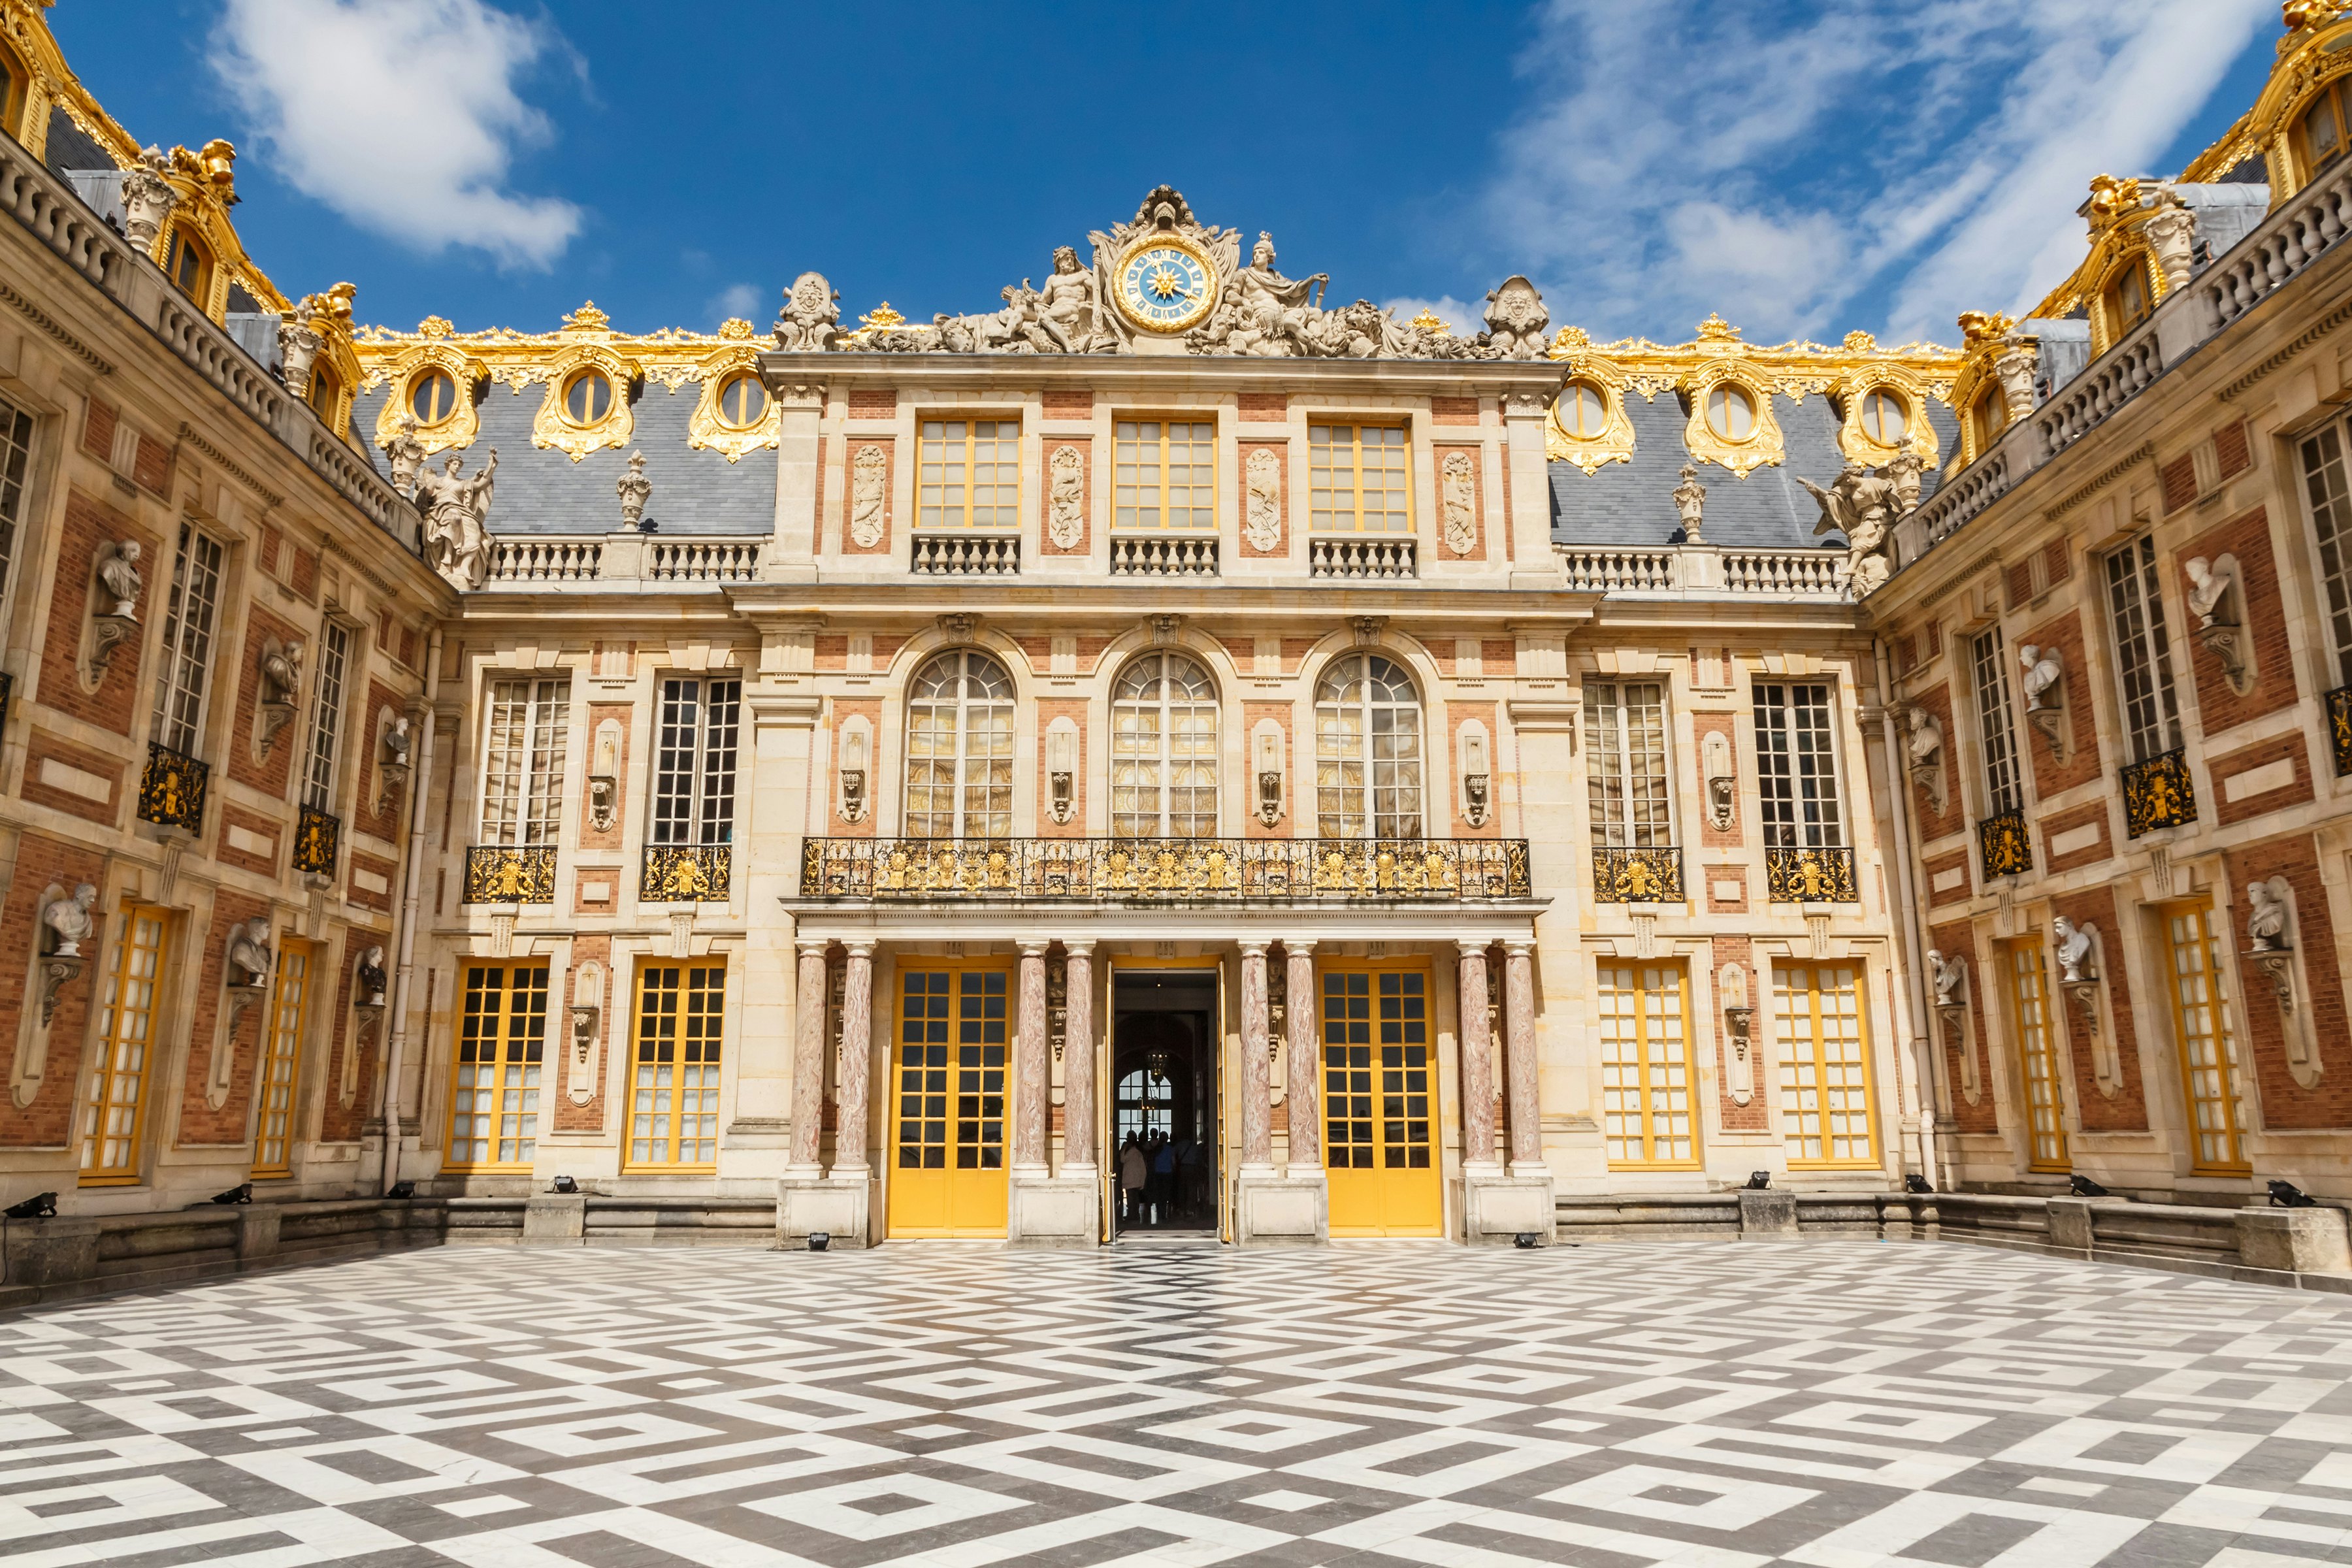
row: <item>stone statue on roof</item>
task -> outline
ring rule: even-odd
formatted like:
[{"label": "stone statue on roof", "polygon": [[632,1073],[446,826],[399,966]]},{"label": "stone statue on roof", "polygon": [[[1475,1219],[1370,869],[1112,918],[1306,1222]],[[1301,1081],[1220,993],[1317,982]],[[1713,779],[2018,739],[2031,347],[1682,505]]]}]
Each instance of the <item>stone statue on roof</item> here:
[{"label": "stone statue on roof", "polygon": [[424,514],[423,531],[428,563],[455,586],[466,590],[479,590],[487,581],[491,550],[485,522],[491,500],[498,452],[493,447],[483,468],[471,478],[462,476],[460,456],[450,452],[440,473],[426,469],[417,476],[416,499]]},{"label": "stone statue on roof", "polygon": [[1100,322],[1099,295],[1095,273],[1080,265],[1075,247],[1066,245],[1055,248],[1052,271],[1039,291],[1039,311],[1075,353],[1086,353],[1115,343],[1115,338]]},{"label": "stone statue on roof", "polygon": [[1822,510],[1813,531],[1816,536],[1833,531],[1843,533],[1847,540],[1850,590],[1856,598],[1865,596],[1891,576],[1891,564],[1885,557],[1896,500],[1895,483],[1849,460],[1836,481],[1827,489],[1801,476],[1797,481],[1814,497]]}]

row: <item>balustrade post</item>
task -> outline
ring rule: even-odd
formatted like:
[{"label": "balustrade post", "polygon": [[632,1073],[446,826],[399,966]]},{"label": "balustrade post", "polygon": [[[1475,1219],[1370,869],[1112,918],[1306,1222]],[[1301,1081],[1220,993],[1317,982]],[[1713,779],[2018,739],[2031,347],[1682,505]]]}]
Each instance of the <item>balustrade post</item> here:
[{"label": "balustrade post", "polygon": [[827,1010],[826,981],[828,941],[810,940],[798,943],[798,979],[795,995],[795,1038],[792,1067],[792,1116],[788,1177],[813,1178],[822,1175],[821,1138],[824,1040]]},{"label": "balustrade post", "polygon": [[1510,1168],[1513,1175],[1548,1175],[1542,1152],[1532,976],[1533,941],[1506,941],[1506,1071],[1508,1097]]},{"label": "balustrade post", "polygon": [[1286,1020],[1288,1037],[1288,1073],[1286,1094],[1288,1142],[1286,1172],[1294,1174],[1320,1172],[1319,1077],[1321,1054],[1318,1038],[1313,941],[1284,941],[1287,966]]},{"label": "balustrade post", "polygon": [[1269,1019],[1266,965],[1268,942],[1249,940],[1240,944],[1242,959],[1242,1079],[1243,1143],[1241,1173],[1245,1176],[1271,1175]]},{"label": "balustrade post", "polygon": [[1020,943],[1015,1077],[1014,1128],[1012,1169],[1015,1173],[1046,1174],[1047,1103],[1050,1092],[1048,1027],[1046,1014],[1045,957],[1049,942],[1043,941],[1024,941]]},{"label": "balustrade post", "polygon": [[1092,1020],[1091,941],[1066,942],[1066,1011],[1063,1074],[1065,1099],[1065,1131],[1062,1170],[1065,1175],[1091,1177],[1097,1169],[1094,1138],[1096,1128],[1096,1067]]},{"label": "balustrade post", "polygon": [[1488,977],[1485,940],[1465,939],[1459,942],[1457,1010],[1463,1133],[1463,1161],[1465,1171],[1493,1172],[1501,1169],[1495,1156],[1496,1128],[1491,1035],[1488,1014]]},{"label": "balustrade post", "polygon": [[866,1158],[869,1069],[871,1037],[872,942],[848,942],[844,1000],[843,1041],[839,1077],[835,1151],[830,1174],[837,1178],[866,1179],[870,1170]]}]

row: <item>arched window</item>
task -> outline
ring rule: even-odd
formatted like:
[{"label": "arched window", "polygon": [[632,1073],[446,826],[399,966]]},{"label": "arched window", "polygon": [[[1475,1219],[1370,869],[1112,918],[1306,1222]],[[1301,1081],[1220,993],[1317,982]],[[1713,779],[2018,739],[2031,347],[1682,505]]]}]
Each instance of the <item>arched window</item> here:
[{"label": "arched window", "polygon": [[757,375],[751,371],[740,371],[729,377],[719,389],[715,402],[721,423],[734,430],[749,430],[764,417],[767,406],[767,395]]},{"label": "arched window", "polygon": [[1885,389],[1874,389],[1865,395],[1861,412],[1861,426],[1864,433],[1870,441],[1883,447],[1897,447],[1907,434],[1909,418],[1907,405],[1900,395]]},{"label": "arched window", "polygon": [[980,650],[963,649],[939,654],[916,672],[908,699],[906,834],[912,837],[1007,837],[1012,826],[1013,732],[1013,683],[1002,664]]},{"label": "arched window", "polygon": [[2117,341],[2145,321],[2153,311],[2144,258],[2135,255],[2117,271],[2105,292],[2111,338]]},{"label": "arched window", "polygon": [[586,426],[600,423],[614,408],[613,384],[602,372],[591,369],[578,372],[564,384],[563,407],[565,417],[575,426]]},{"label": "arched window", "polygon": [[174,283],[201,309],[211,288],[211,258],[205,246],[184,224],[172,227],[165,270]]},{"label": "arched window", "polygon": [[428,427],[439,425],[452,416],[457,411],[457,387],[454,378],[443,369],[430,368],[415,377],[410,384],[410,411],[420,426]]},{"label": "arched window", "polygon": [[1213,837],[1217,831],[1217,700],[1208,673],[1192,658],[1178,653],[1153,652],[1133,660],[1122,673],[1113,693],[1111,778],[1113,834],[1121,837]]},{"label": "arched window", "polygon": [[2344,154],[2347,142],[2343,82],[2339,80],[2322,89],[2298,121],[2301,149],[2306,179]]},{"label": "arched window", "polygon": [[1357,653],[1339,658],[1323,676],[1317,693],[1317,734],[1318,834],[1334,838],[1414,839],[1423,837],[1423,774],[1420,704],[1411,676],[1392,660],[1378,655]]},{"label": "arched window", "polygon": [[1606,431],[1607,400],[1601,389],[1592,383],[1580,379],[1570,382],[1559,395],[1557,403],[1558,421],[1562,431],[1574,439],[1599,439]]},{"label": "arched window", "polygon": [[2008,403],[2003,390],[1996,385],[1985,391],[1974,403],[1971,416],[1975,428],[1977,456],[1980,456],[1993,445],[2009,423]]},{"label": "arched window", "polygon": [[1745,441],[1754,435],[1757,423],[1755,404],[1751,395],[1740,386],[1727,383],[1712,387],[1706,395],[1706,408],[1708,427],[1717,438],[1728,441]]}]

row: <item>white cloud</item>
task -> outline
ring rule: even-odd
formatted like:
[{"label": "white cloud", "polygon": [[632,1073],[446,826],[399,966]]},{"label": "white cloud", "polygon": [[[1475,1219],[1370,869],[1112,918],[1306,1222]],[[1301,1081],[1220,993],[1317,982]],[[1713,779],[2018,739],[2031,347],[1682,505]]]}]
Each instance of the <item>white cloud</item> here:
[{"label": "white cloud", "polygon": [[1706,0],[1548,0],[1523,70],[1538,94],[1535,109],[1503,138],[1501,168],[1485,200],[1505,266],[1525,266],[1546,289],[1556,319],[1679,337],[1709,310],[1721,310],[1756,340],[1874,323],[1846,320],[1865,297],[1888,335],[1949,338],[1959,309],[2030,304],[2082,254],[2076,207],[2095,173],[2146,173],[2187,125],[2274,5],[2257,0],[1824,0],[1812,7],[1726,7]]},{"label": "white cloud", "polygon": [[709,300],[706,309],[715,321],[722,321],[729,318],[744,318],[758,325],[758,315],[767,296],[763,289],[752,283],[738,282],[726,287]]},{"label": "white cloud", "polygon": [[547,140],[549,122],[517,90],[518,75],[561,43],[547,28],[475,0],[229,0],[214,37],[213,69],[251,121],[275,167],[294,186],[365,229],[428,253],[454,245],[482,248],[501,266],[544,268],[559,256],[581,227],[582,211],[568,200],[510,191],[508,180],[515,151]]}]

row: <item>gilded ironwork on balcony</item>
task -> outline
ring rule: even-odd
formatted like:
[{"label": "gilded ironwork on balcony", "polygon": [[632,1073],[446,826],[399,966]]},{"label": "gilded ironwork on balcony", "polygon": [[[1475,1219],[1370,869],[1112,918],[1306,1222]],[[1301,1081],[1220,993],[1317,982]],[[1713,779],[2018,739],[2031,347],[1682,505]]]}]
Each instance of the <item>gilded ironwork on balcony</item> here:
[{"label": "gilded ironwork on balcony", "polygon": [[1598,902],[1679,902],[1685,899],[1681,855],[1675,847],[1596,847],[1592,849],[1595,898]]},{"label": "gilded ironwork on balcony", "polygon": [[1851,847],[1791,847],[1766,848],[1768,899],[1773,902],[1858,902],[1854,854]]},{"label": "gilded ironwork on balcony", "polygon": [[804,846],[802,896],[907,900],[1027,900],[1157,902],[1349,900],[1447,902],[1531,897],[1527,842],[1515,839],[1339,840],[1199,838],[903,839],[812,838]]},{"label": "gilded ironwork on balcony", "polygon": [[192,834],[200,832],[208,792],[210,768],[205,763],[151,741],[148,760],[142,773],[137,805],[138,819],[152,824],[181,828]]},{"label": "gilded ironwork on balcony", "polygon": [[2026,824],[2021,809],[2011,808],[1984,818],[1977,824],[1982,875],[1988,882],[1999,877],[2027,874],[2032,868],[2032,850]]},{"label": "gilded ironwork on balcony", "polygon": [[341,823],[338,816],[306,806],[300,809],[292,856],[293,869],[299,873],[327,878],[333,877],[338,859]]},{"label": "gilded ironwork on balcony", "polygon": [[469,847],[467,855],[464,902],[469,903],[550,903],[553,902],[557,852],[554,845]]},{"label": "gilded ironwork on balcony", "polygon": [[[2326,699],[2329,731],[2336,774],[2340,777],[2352,773],[2352,684],[2328,691]],[[5,722],[5,688],[0,688],[0,722]]]},{"label": "gilded ironwork on balcony", "polygon": [[2123,767],[2121,773],[2127,837],[2135,839],[2151,831],[2194,822],[2198,810],[2193,783],[2185,761],[2185,748],[2179,748]]},{"label": "gilded ironwork on balcony", "polygon": [[639,898],[646,901],[720,901],[728,898],[731,868],[731,845],[711,846],[649,846],[645,848]]},{"label": "gilded ironwork on balcony", "polygon": [[13,697],[14,677],[5,672],[0,672],[0,731],[5,730]]}]

